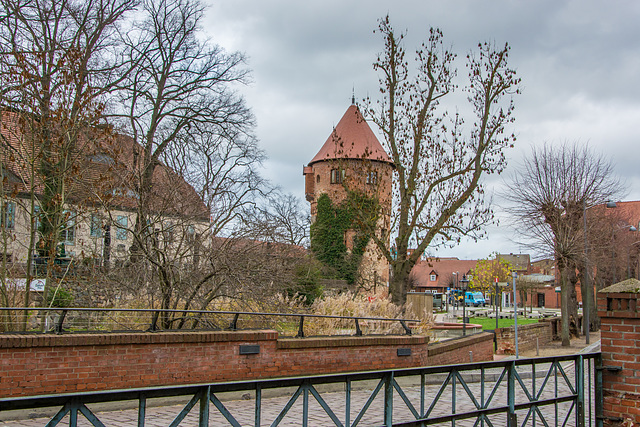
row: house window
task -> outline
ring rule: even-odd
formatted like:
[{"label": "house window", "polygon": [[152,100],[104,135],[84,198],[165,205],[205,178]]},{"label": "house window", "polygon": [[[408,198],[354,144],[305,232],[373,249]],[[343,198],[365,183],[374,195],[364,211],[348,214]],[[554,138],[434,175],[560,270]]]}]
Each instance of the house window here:
[{"label": "house window", "polygon": [[40,206],[36,205],[34,207],[33,213],[32,222],[34,226],[33,231],[39,231],[41,226],[41,215],[42,215],[41,211]]},{"label": "house window", "polygon": [[165,225],[164,230],[164,238],[165,242],[170,243],[174,242],[174,230],[175,224],[174,226],[173,222],[169,222]]},{"label": "house window", "polygon": [[65,222],[63,223],[61,232],[60,233],[60,241],[66,245],[75,245],[75,228],[76,216],[74,212],[65,210],[63,213],[63,218]]},{"label": "house window", "polygon": [[330,180],[331,184],[341,184],[343,181],[345,177],[346,173],[344,169],[332,169],[331,172]]},{"label": "house window", "polygon": [[0,226],[6,229],[15,229],[15,208],[16,206],[14,202],[5,201],[2,205],[1,209]]},{"label": "house window", "polygon": [[90,221],[90,236],[93,237],[102,237],[102,221],[101,217],[97,214],[91,214]]},{"label": "house window", "polygon": [[128,235],[127,226],[128,228],[128,220],[127,216],[122,215],[118,215],[116,219],[116,239],[121,240],[126,240]]},{"label": "house window", "polygon": [[375,185],[377,184],[378,176],[377,171],[369,171],[367,175],[366,183],[371,185]]},{"label": "house window", "polygon": [[435,282],[437,277],[435,274],[431,274],[430,277],[430,281]]},{"label": "house window", "polygon": [[191,243],[195,242],[195,228],[193,225],[189,225],[187,228],[187,240],[190,244]]}]

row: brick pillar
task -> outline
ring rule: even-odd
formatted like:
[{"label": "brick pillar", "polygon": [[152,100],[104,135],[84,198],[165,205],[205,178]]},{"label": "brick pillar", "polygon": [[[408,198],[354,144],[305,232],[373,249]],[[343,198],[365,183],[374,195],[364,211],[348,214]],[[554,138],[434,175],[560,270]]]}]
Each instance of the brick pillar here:
[{"label": "brick pillar", "polygon": [[601,344],[603,372],[604,416],[615,424],[630,420],[636,425],[640,424],[640,281],[633,279],[629,279],[601,290],[597,295],[598,313],[601,319]]}]

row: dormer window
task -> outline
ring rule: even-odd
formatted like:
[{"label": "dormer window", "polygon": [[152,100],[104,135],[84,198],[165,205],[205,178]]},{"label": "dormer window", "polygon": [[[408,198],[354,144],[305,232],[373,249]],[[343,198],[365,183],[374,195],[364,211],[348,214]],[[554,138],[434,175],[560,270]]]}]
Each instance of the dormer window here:
[{"label": "dormer window", "polygon": [[430,277],[430,281],[435,282],[437,278],[436,274],[431,274]]},{"label": "dormer window", "polygon": [[341,184],[343,181],[346,175],[346,171],[343,169],[332,169],[331,171],[330,180],[331,184]]}]

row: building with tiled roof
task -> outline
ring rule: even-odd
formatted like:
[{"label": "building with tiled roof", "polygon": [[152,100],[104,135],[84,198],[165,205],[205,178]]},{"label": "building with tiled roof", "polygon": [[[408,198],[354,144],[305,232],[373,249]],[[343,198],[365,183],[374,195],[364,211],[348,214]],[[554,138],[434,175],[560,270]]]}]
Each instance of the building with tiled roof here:
[{"label": "building with tiled roof", "polygon": [[[82,256],[102,260],[125,258],[133,241],[131,230],[134,226],[139,196],[136,190],[135,179],[139,172],[136,165],[136,154],[141,148],[128,136],[113,133],[107,128],[87,128],[80,131],[78,145],[70,157],[69,173],[65,181],[66,191],[65,198],[66,224],[61,232],[61,239],[67,256]],[[43,192],[43,182],[38,173],[39,157],[38,148],[25,129],[29,129],[28,119],[18,113],[5,111],[0,116],[0,167],[5,183],[2,188],[3,198],[0,208],[0,223],[3,235],[9,237],[3,251],[3,255],[7,261],[23,264],[28,256],[28,240],[33,228],[30,224],[29,204],[31,188],[34,193],[36,212]],[[191,231],[196,223],[198,228],[209,223],[209,210],[194,188],[167,165],[159,164],[154,171],[152,188],[149,201],[151,213],[150,226],[167,234],[175,234],[178,228]]]},{"label": "building with tiled roof", "polygon": [[476,268],[477,260],[461,260],[455,257],[444,257],[442,258],[428,258],[423,260],[419,260],[413,268],[409,277],[409,282],[412,289],[418,292],[430,292],[445,293],[448,288],[454,288],[458,287],[460,279],[471,274],[472,271]]},{"label": "building with tiled roof", "polygon": [[[327,194],[333,204],[340,204],[346,199],[349,190],[355,190],[367,196],[376,198],[380,203],[381,209],[376,228],[377,236],[383,239],[389,240],[390,226],[393,162],[380,143],[353,100],[345,113],[315,156],[303,169],[305,180],[305,197],[310,203],[311,219],[314,223],[317,212],[317,200],[323,194]],[[389,263],[372,240],[367,244],[360,269],[360,276],[372,282],[389,284]],[[344,237],[347,248],[352,248],[355,232],[347,231]]]}]

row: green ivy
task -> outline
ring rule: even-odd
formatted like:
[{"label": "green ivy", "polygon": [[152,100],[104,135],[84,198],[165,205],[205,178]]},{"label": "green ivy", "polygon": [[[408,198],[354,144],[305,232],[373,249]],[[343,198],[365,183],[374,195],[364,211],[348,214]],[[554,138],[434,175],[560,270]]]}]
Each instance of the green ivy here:
[{"label": "green ivy", "polygon": [[[332,202],[327,194],[320,195],[318,199],[316,220],[311,227],[311,248],[317,259],[330,269],[332,277],[344,280],[351,284],[355,283],[357,276],[357,271],[366,247],[370,239],[370,233],[374,230],[378,214],[378,206],[377,201],[360,193],[351,191],[344,202],[336,206]],[[344,240],[346,230],[352,230],[356,232],[352,252],[348,252]]]}]

